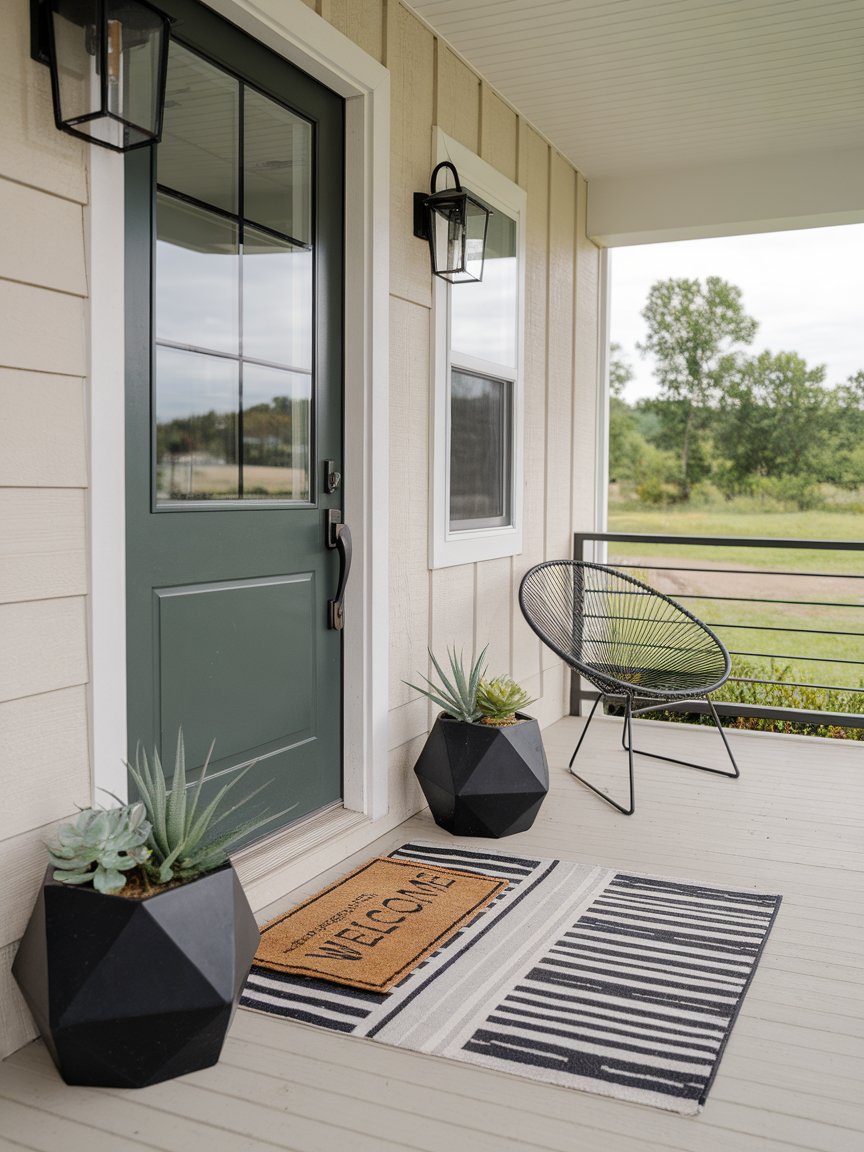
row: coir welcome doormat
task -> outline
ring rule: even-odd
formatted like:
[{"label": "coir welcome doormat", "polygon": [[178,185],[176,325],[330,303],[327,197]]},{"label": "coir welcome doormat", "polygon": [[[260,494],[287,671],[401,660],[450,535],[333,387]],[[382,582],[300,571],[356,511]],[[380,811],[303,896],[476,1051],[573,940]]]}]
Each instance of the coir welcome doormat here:
[{"label": "coir welcome doormat", "polygon": [[375,992],[386,992],[452,936],[509,885],[507,880],[401,858],[375,858],[265,926],[254,962],[262,968],[296,976],[317,978]]},{"label": "coir welcome doormat", "polygon": [[690,1115],[703,1106],[726,1043],[779,907],[781,897],[560,861],[411,842],[394,853],[391,859],[433,869],[443,866],[508,882],[490,905],[413,970],[389,993],[365,991],[253,967],[240,1002],[246,1007],[348,1034]]}]

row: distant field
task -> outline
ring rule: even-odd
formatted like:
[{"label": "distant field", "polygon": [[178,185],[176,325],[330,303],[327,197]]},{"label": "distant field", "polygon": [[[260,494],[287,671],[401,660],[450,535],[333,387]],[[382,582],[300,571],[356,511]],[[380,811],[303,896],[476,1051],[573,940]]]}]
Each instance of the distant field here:
[{"label": "distant field", "polygon": [[[740,512],[723,508],[645,508],[609,503],[609,530],[623,532],[718,536],[747,536],[792,539],[852,540],[864,542],[864,514],[838,511],[782,512]],[[857,574],[864,574],[864,552],[837,552],[740,548],[708,549],[697,546],[659,546],[639,545],[639,553],[645,556],[658,555],[730,561],[749,566]],[[609,556],[633,554],[634,545],[610,545]]]},{"label": "distant field", "polygon": [[[763,653],[775,656],[781,666],[794,656],[796,672],[813,683],[857,687],[864,681],[864,550],[849,552],[629,544],[609,544],[609,563],[637,566],[636,574],[682,602],[695,614],[714,626],[730,651],[750,654]],[[835,511],[757,513],[724,508],[637,508],[610,504],[609,531],[710,536],[747,536],[864,541],[864,514]],[[680,559],[683,567],[699,567],[704,572],[657,572],[652,565]],[[741,602],[746,599],[811,601],[808,605]],[[778,569],[789,575],[770,577],[757,574],[762,569]],[[732,574],[721,570],[729,567],[741,570]],[[759,661],[767,672],[768,660]],[[795,572],[813,573],[800,577]]]}]

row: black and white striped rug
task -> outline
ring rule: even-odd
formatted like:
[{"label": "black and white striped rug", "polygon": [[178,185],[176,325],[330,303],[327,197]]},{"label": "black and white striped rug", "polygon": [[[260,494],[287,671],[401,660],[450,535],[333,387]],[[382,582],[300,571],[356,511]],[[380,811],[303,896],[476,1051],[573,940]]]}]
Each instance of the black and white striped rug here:
[{"label": "black and white striped rug", "polygon": [[510,884],[480,916],[412,972],[390,994],[374,994],[318,981],[252,969],[240,1005],[308,1024],[554,1083],[693,1115],[703,1106],[720,1058],[782,898],[556,860],[544,860],[456,846],[409,843],[392,856],[508,878]]}]

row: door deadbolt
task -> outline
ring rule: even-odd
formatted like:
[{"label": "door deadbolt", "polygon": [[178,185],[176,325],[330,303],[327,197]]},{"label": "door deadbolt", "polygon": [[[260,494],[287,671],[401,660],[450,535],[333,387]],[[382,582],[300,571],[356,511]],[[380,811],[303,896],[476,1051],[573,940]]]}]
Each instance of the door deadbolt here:
[{"label": "door deadbolt", "polygon": [[324,489],[327,494],[332,494],[339,488],[342,478],[340,472],[336,470],[336,462],[333,460],[324,460]]}]

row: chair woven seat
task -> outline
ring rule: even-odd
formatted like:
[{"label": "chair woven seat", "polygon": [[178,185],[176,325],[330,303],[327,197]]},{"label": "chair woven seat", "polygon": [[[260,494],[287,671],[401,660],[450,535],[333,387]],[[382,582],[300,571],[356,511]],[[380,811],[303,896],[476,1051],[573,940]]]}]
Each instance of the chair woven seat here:
[{"label": "chair woven seat", "polygon": [[[534,566],[523,578],[518,595],[522,612],[533,631],[576,672],[591,682],[600,693],[571,760],[571,767],[600,699],[609,698],[625,699],[625,746],[630,754],[630,806],[626,809],[573,772],[574,776],[626,815],[634,811],[632,761],[631,717],[677,701],[705,700],[723,739],[735,769],[733,774],[683,761],[672,761],[723,775],[739,774],[709,695],[729,677],[731,663],[726,648],[711,629],[681,605],[638,579],[606,566],[585,562],[551,561]],[[634,709],[636,700],[663,701]]]},{"label": "chair woven seat", "polygon": [[661,696],[667,701],[679,698],[689,698],[696,694],[703,694],[705,690],[705,675],[693,672],[676,672],[670,669],[650,667],[641,668],[630,665],[607,665],[597,662],[584,668],[582,674],[599,688],[610,695],[632,689],[635,697]]}]

